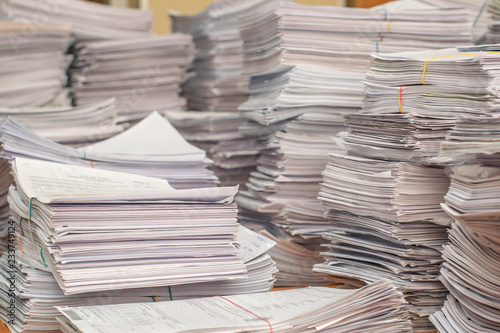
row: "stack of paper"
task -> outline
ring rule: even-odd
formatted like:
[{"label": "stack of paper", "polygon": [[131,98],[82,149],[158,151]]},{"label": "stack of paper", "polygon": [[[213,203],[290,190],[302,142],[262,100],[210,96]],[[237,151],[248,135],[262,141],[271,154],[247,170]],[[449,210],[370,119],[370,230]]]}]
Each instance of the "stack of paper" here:
[{"label": "stack of paper", "polygon": [[401,295],[386,280],[360,289],[349,290],[315,287],[247,295],[242,295],[150,304],[125,304],[116,306],[70,307],[58,307],[59,311],[65,316],[60,319],[62,329],[68,332],[111,332],[137,330],[141,331],[182,332],[190,331],[195,332],[209,331],[218,332],[322,332],[363,332],[368,331],[407,332],[411,331],[406,315],[405,303]]},{"label": "stack of paper", "polygon": [[[29,239],[17,232],[14,237],[20,237],[21,248],[17,246],[17,238],[13,244],[17,251],[17,265],[8,271],[0,269],[0,274],[7,279],[11,278],[15,283],[15,289],[12,296],[2,295],[2,301],[9,303],[13,298],[17,310],[14,317],[5,317],[3,312],[0,316],[9,326],[12,332],[23,332],[33,330],[59,330],[59,325],[55,318],[58,314],[56,306],[96,305],[147,302],[154,302],[220,295],[230,295],[271,291],[274,279],[272,274],[276,272],[275,266],[269,255],[263,253],[274,244],[271,240],[240,226],[236,241],[239,245],[238,253],[240,258],[244,261],[248,272],[248,279],[240,279],[179,285],[164,287],[111,290],[73,295],[65,295],[57,283],[53,275],[43,264],[24,254],[22,250],[32,246]],[[9,266],[7,254],[0,259],[3,268]],[[14,225],[18,225],[26,222],[16,221]],[[8,290],[10,286],[6,285],[4,290]],[[9,272],[15,274],[12,279]]]},{"label": "stack of paper", "polygon": [[68,144],[85,144],[106,139],[123,131],[124,127],[116,124],[115,100],[111,98],[100,102],[75,107],[67,106],[22,107],[18,108],[0,108],[0,119],[4,120],[7,117],[14,119],[24,126],[28,128],[44,138],[58,142]]},{"label": "stack of paper", "polygon": [[39,0],[35,1],[25,0],[2,0],[1,5],[1,11],[10,21],[30,22],[31,30],[36,29],[35,35],[39,34],[40,29],[44,30],[45,24],[59,24],[71,26],[71,31],[77,40],[117,39],[143,38],[152,35],[149,31],[152,26],[152,13],[149,11],[126,8],[114,7],[92,2],[77,0]]},{"label": "stack of paper", "polygon": [[467,117],[463,116],[457,118],[454,128],[449,133],[445,141],[441,143],[441,148],[438,159],[449,163],[458,164],[466,162],[473,162],[478,159],[487,164],[499,166],[498,162],[500,158],[500,117]]},{"label": "stack of paper", "polygon": [[349,133],[343,137],[343,145],[350,154],[385,160],[402,161],[427,161],[439,154],[440,150],[440,144],[445,138],[449,130],[453,127],[454,119],[421,117],[417,115],[403,113],[391,114],[353,114],[345,116],[345,123],[349,128]]},{"label": "stack of paper", "polygon": [[0,126],[0,141],[2,145],[1,157],[10,161],[17,156],[75,165],[118,171],[166,179],[175,189],[188,188],[212,187],[217,185],[218,181],[213,172],[207,169],[208,161],[204,151],[188,143],[167,120],[155,112],[131,128],[109,139],[89,145],[77,148],[62,145],[40,137],[8,117]]},{"label": "stack of paper", "polygon": [[498,94],[494,89],[498,75],[496,67],[500,60],[499,45],[488,46],[453,48],[428,51],[406,52],[387,54],[373,54],[371,68],[366,77],[367,86],[363,104],[363,113],[410,113],[433,117],[447,117],[452,118],[457,115],[473,115],[498,114]]},{"label": "stack of paper", "polygon": [[2,64],[0,72],[0,107],[16,107],[49,105],[55,103],[57,99],[64,95],[64,88],[67,82],[66,71],[73,57],[65,54],[71,40],[69,27],[65,26],[41,25],[36,28],[36,32],[32,34],[33,25],[13,22],[0,22],[0,60]]},{"label": "stack of paper", "polygon": [[328,217],[333,226],[332,230],[322,236],[328,241],[322,254],[325,258],[325,262],[314,266],[315,271],[343,277],[357,279],[368,283],[382,279],[390,279],[401,289],[411,306],[410,310],[414,327],[423,329],[431,325],[425,318],[440,307],[446,294],[446,288],[438,281],[439,265],[442,261],[440,251],[447,238],[445,225],[449,224],[450,219],[440,208],[440,203],[448,190],[449,180],[443,169],[421,166],[408,163],[384,161],[345,155],[333,155],[323,174],[324,180],[319,196],[322,203],[328,210]]},{"label": "stack of paper", "polygon": [[488,0],[476,1],[478,0],[423,0],[422,2],[445,8],[460,7],[465,7],[469,9],[469,21],[473,23],[473,35],[475,44],[485,44],[485,33],[487,33],[489,24],[493,21],[492,15],[488,13],[487,6]]},{"label": "stack of paper", "polygon": [[351,132],[344,139],[346,147],[349,153],[384,159],[441,162],[435,158],[440,152],[440,143],[444,141],[448,133],[454,126],[457,116],[472,117],[497,116],[500,99],[496,89],[497,73],[496,68],[500,60],[499,46],[492,46],[467,47],[430,51],[406,52],[387,54],[374,54],[371,68],[366,77],[366,86],[363,104],[362,115],[350,115],[345,118]]},{"label": "stack of paper", "polygon": [[454,166],[451,170],[451,184],[442,207],[446,213],[475,233],[494,238],[500,238],[500,231],[499,220],[500,212],[498,183],[500,183],[500,168],[483,166],[472,164],[473,165]]},{"label": "stack of paper", "polygon": [[189,102],[188,106],[190,110],[235,111],[238,106],[248,98],[248,86],[249,76],[241,75],[243,57],[242,52],[242,42],[238,28],[238,19],[243,16],[258,13],[262,13],[271,8],[276,6],[277,0],[268,1],[262,0],[225,0],[212,3],[201,13],[189,16],[182,15],[170,11],[170,17],[172,21],[172,31],[192,34],[197,50],[196,59],[193,65],[196,76],[190,79],[183,88]]},{"label": "stack of paper", "polygon": [[[254,220],[266,221],[282,228],[289,233],[288,237],[284,235],[279,236],[284,250],[274,257],[279,267],[286,267],[286,272],[277,276],[278,284],[287,285],[303,284],[308,279],[313,283],[325,283],[325,279],[319,275],[307,271],[305,267],[306,263],[311,265],[318,262],[318,257],[313,251],[318,249],[317,240],[323,231],[329,228],[330,224],[324,217],[324,210],[316,198],[321,180],[321,174],[328,159],[328,153],[340,149],[333,140],[334,136],[344,129],[343,115],[358,111],[361,104],[363,74],[310,66],[283,66],[272,72],[253,76],[250,87],[252,95],[248,101],[240,106],[243,116],[253,120],[257,126],[246,126],[254,129],[252,134],[260,137],[262,146],[257,171],[252,173],[247,185],[248,191],[241,191],[237,199],[240,209],[240,219],[245,223],[250,223]],[[298,266],[290,265],[297,251],[307,255],[304,265]],[[285,254],[287,249],[291,251],[290,255]],[[277,130],[274,136],[268,136]],[[288,246],[285,242],[294,242]]]},{"label": "stack of paper", "polygon": [[[328,161],[328,153],[343,151],[338,136],[345,130],[344,117],[358,112],[362,105],[364,70],[368,68],[371,50],[400,50],[437,48],[444,44],[437,41],[468,43],[471,39],[466,9],[444,9],[414,1],[393,2],[384,8],[368,9],[307,6],[295,4],[281,4],[277,9],[259,17],[251,15],[242,19],[240,29],[244,42],[244,73],[253,74],[250,84],[251,98],[239,107],[242,114],[253,122],[240,127],[243,134],[254,130],[253,136],[261,135],[263,145],[256,172],[252,173],[247,185],[248,191],[240,192],[237,201],[240,207],[240,220],[247,223],[259,220],[278,226],[292,235],[300,237],[302,245],[312,246],[333,225],[324,216],[324,209],[316,198],[322,179],[321,173]],[[443,127],[442,122],[428,125],[434,130]],[[358,29],[369,31],[374,33],[360,34]],[[402,135],[408,135],[408,131],[402,131]],[[416,128],[415,135],[420,134]],[[434,149],[439,150],[439,144]]]},{"label": "stack of paper", "polygon": [[9,203],[14,214],[28,220],[20,229],[34,246],[23,249],[25,254],[38,259],[51,270],[64,293],[68,294],[148,287],[154,287],[240,278],[245,278],[246,269],[233,244],[238,228],[236,221],[236,206],[231,203],[237,187],[181,190],[174,190],[166,180],[115,172],[48,162],[16,158],[13,164],[15,186],[9,190]]},{"label": "stack of paper", "polygon": [[455,166],[451,168],[451,184],[442,207],[450,216],[456,220],[452,225],[449,233],[450,244],[445,246],[443,252],[444,264],[442,265],[440,278],[451,293],[441,310],[432,315],[431,319],[441,333],[450,331],[449,326],[458,331],[492,332],[500,330],[500,305],[498,301],[500,283],[498,279],[498,268],[500,264],[500,193],[498,184],[500,183],[500,167],[486,167],[475,164],[470,165]]},{"label": "stack of paper", "polygon": [[153,111],[179,110],[185,108],[185,99],[179,96],[180,86],[187,78],[186,72],[192,61],[194,49],[190,35],[172,34],[168,36],[108,41],[79,42],[74,47],[75,61],[70,69],[71,91],[76,105],[92,103],[107,98],[116,96],[116,108],[119,122],[138,120],[143,118]]},{"label": "stack of paper", "polygon": [[[442,309],[430,316],[431,320],[440,332],[496,332],[500,330],[500,317],[499,290],[500,284],[498,280],[500,263],[500,239],[498,234],[478,234],[459,222],[454,222],[449,233],[451,243],[444,247],[443,254],[445,261],[442,266],[440,278],[449,290],[450,294]],[[498,224],[498,207],[496,220]]]},{"label": "stack of paper", "polygon": [[360,216],[369,216],[401,223],[410,223],[416,221],[427,221],[445,225],[449,224],[449,218],[440,208],[440,203],[447,192],[450,182],[443,169],[416,165],[410,163],[386,161],[343,155],[331,154],[329,162],[323,174],[323,182],[319,196],[320,201],[328,210],[347,211]]},{"label": "stack of paper", "polygon": [[206,151],[209,157],[213,162],[211,168],[219,180],[221,186],[229,186],[239,184],[243,184],[248,180],[250,172],[255,170],[259,153],[257,146],[257,138],[245,138],[239,131],[239,127],[247,120],[237,113],[232,112],[180,111],[172,111],[165,114],[169,120],[183,136],[187,140],[194,145]]},{"label": "stack of paper", "polygon": [[254,74],[267,71],[281,64],[294,65],[298,63],[338,68],[367,69],[369,64],[369,52],[396,52],[408,50],[440,48],[460,44],[468,44],[471,40],[471,24],[467,23],[468,13],[467,8],[442,8],[419,1],[395,1],[372,9],[319,6],[311,6],[296,4],[282,4],[275,10],[264,15],[260,13],[243,17],[240,26],[241,35],[244,40],[244,74]]}]

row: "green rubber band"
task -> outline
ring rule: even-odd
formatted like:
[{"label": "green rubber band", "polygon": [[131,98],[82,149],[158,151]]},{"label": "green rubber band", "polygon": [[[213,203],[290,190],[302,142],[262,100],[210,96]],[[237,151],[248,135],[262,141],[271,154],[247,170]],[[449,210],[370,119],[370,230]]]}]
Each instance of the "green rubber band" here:
[{"label": "green rubber band", "polygon": [[169,296],[170,294],[170,300],[173,301],[172,293],[171,288],[172,287],[168,286]]},{"label": "green rubber band", "polygon": [[40,248],[40,253],[43,263],[45,266],[46,267],[48,267],[43,256],[43,252],[41,251],[44,249]]}]

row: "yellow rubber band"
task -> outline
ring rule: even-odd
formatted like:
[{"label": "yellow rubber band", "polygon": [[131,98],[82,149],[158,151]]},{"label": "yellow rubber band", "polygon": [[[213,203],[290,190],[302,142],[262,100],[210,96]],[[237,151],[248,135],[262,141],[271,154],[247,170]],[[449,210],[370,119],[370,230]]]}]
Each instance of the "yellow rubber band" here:
[{"label": "yellow rubber band", "polygon": [[[425,85],[426,84],[424,81],[426,70],[428,60],[429,61],[447,58],[454,57],[463,56],[467,56],[476,55],[480,53],[478,52],[474,52],[476,53],[468,53],[451,55],[438,57],[432,58],[425,60],[424,65],[421,82]],[[484,52],[485,54],[489,54],[500,53],[500,51],[493,51],[489,52]]]}]

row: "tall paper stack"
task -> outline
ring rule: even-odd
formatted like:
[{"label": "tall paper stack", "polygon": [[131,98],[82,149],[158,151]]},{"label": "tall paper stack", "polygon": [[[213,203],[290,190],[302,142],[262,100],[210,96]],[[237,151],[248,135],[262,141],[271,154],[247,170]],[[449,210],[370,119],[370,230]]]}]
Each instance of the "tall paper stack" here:
[{"label": "tall paper stack", "polygon": [[243,59],[243,43],[238,28],[238,21],[241,17],[254,14],[264,13],[271,8],[275,7],[279,1],[275,0],[268,1],[262,0],[225,0],[212,3],[201,13],[190,16],[181,15],[174,12],[170,12],[172,23],[172,31],[192,34],[197,51],[193,67],[196,76],[190,79],[183,87],[183,91],[188,100],[188,109],[204,111],[236,111],[237,107],[247,99],[249,94],[248,89],[249,76],[241,74]]},{"label": "tall paper stack", "polygon": [[[498,290],[500,285],[499,275],[500,257],[500,208],[498,185],[500,181],[500,167],[489,167],[475,164],[452,167],[451,185],[442,208],[455,220],[449,231],[450,243],[444,247],[440,279],[450,292],[449,296],[442,309],[432,315],[431,319],[440,332],[449,332],[452,328],[457,331],[492,332],[500,330],[500,307]],[[460,162],[459,158],[454,162]]]},{"label": "tall paper stack", "polygon": [[[460,215],[491,210],[496,203],[496,196],[489,188],[496,179],[491,169],[470,166],[454,169],[449,189],[443,168],[449,164],[478,163],[478,159],[495,166],[498,116],[497,68],[500,57],[497,46],[479,46],[428,51],[406,52],[388,54],[374,54],[371,70],[367,73],[365,96],[361,114],[345,116],[350,131],[343,139],[349,155],[333,157],[325,172],[320,197],[333,220],[340,228],[325,236],[328,240],[325,264],[316,266],[317,271],[331,271],[335,276],[354,277],[370,283],[374,278],[396,273],[391,279],[400,284],[402,279],[406,280],[402,288],[411,306],[415,327],[422,328],[431,323],[425,321],[425,317],[434,311],[442,300],[443,287],[437,279],[440,260],[436,255],[446,241],[442,234],[451,221],[443,217],[438,207],[444,196],[446,212],[458,220]],[[470,235],[456,236],[464,228],[459,227],[450,232],[452,246],[444,247],[444,262],[457,260],[451,252],[457,236],[465,243],[475,243]],[[450,270],[444,268],[439,279],[451,293],[456,281],[450,284]],[[443,310],[448,317],[447,311],[458,311],[451,298]],[[439,321],[443,330],[442,315],[435,315],[433,322]],[[355,223],[345,219],[345,212],[349,212]],[[479,228],[485,217],[476,216]],[[471,278],[479,278],[480,274],[474,275],[469,271]],[[428,291],[435,289],[435,293],[429,296]],[[380,233],[386,228],[392,231]]]},{"label": "tall paper stack", "polygon": [[62,103],[66,103],[65,93],[64,89],[67,83],[66,71],[73,57],[65,54],[71,41],[70,30],[68,26],[45,25],[39,26],[33,34],[32,30],[34,27],[30,24],[1,21],[0,26],[0,59],[2,66],[0,73],[0,107],[28,107],[41,106]]},{"label": "tall paper stack", "polygon": [[[443,45],[468,44],[471,40],[471,25],[467,21],[468,13],[465,8],[442,8],[416,1],[395,1],[384,6],[371,9],[310,6],[284,3],[264,15],[251,15],[242,19],[240,25],[241,36],[244,40],[244,73],[253,75],[250,84],[251,98],[239,108],[243,115],[252,121],[240,127],[242,132],[261,136],[263,144],[261,158],[247,185],[248,191],[241,192],[237,198],[240,209],[240,218],[244,223],[279,226],[292,236],[282,240],[287,242],[293,236],[295,243],[317,252],[322,233],[332,228],[333,224],[324,217],[324,209],[316,198],[322,179],[321,173],[328,162],[328,153],[341,153],[337,135],[345,131],[344,116],[357,113],[362,105],[364,71],[369,68],[370,52],[439,48]],[[297,281],[317,281],[318,275],[282,264],[290,269],[288,276],[296,276]]]},{"label": "tall paper stack", "polygon": [[195,145],[207,151],[214,162],[213,169],[223,184],[238,184],[242,187],[248,179],[250,172],[254,171],[258,154],[256,137],[244,137],[239,132],[239,126],[245,121],[237,111],[238,106],[247,100],[249,95],[248,87],[250,76],[242,74],[243,58],[243,42],[238,28],[239,20],[245,16],[260,13],[264,13],[277,5],[280,1],[246,0],[225,0],[212,3],[200,14],[188,16],[171,12],[172,31],[192,34],[196,50],[196,56],[192,70],[193,75],[183,87],[183,95],[187,98],[189,110],[196,110],[200,112],[171,113],[167,115],[174,125]]}]

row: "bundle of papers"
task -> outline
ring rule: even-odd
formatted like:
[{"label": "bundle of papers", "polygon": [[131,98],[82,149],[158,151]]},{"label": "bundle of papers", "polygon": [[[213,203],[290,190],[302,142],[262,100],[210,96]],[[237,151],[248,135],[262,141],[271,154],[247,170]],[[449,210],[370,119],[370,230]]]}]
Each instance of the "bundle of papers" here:
[{"label": "bundle of papers", "polygon": [[449,190],[444,198],[444,202],[441,205],[445,212],[475,233],[486,236],[490,238],[500,238],[500,193],[498,185],[500,182],[500,168],[475,165],[464,165],[451,167],[451,182]]},{"label": "bundle of papers", "polygon": [[116,124],[115,100],[112,98],[99,102],[75,107],[69,106],[56,106],[8,108],[0,108],[0,119],[3,120],[7,117],[14,119],[18,122],[46,139],[67,144],[84,144],[101,140],[106,139],[123,131],[125,127]]},{"label": "bundle of papers", "polygon": [[[59,330],[59,325],[56,319],[58,312],[55,306],[64,306],[93,305],[156,302],[222,295],[231,295],[271,291],[274,279],[272,274],[276,272],[275,266],[269,255],[263,253],[274,244],[271,240],[240,226],[236,241],[240,245],[238,255],[243,260],[248,271],[248,279],[238,279],[179,285],[165,287],[109,290],[101,292],[87,293],[75,295],[65,295],[60,288],[50,270],[37,260],[26,255],[20,250],[31,247],[30,241],[17,232],[15,238],[21,237],[20,242],[23,248],[18,248],[17,265],[8,271],[0,269],[0,274],[14,282],[15,286],[11,299],[15,299],[16,313],[12,318],[0,315],[9,326],[12,332],[21,332],[41,330]],[[7,254],[0,259],[3,268],[9,266]],[[3,293],[0,301],[10,303],[10,299]],[[16,221],[14,225],[18,226],[24,222]],[[3,290],[7,290],[11,287],[6,284]],[[9,272],[15,274],[13,279]],[[17,239],[14,244],[17,245]]]},{"label": "bundle of papers", "polygon": [[[31,28],[37,30],[35,35],[39,33],[39,29],[47,24],[60,24],[70,26],[72,33],[77,40],[118,39],[143,38],[151,36],[150,30],[152,26],[152,15],[150,11],[126,8],[114,7],[92,2],[77,0],[39,0],[35,1],[27,0],[2,0],[1,5],[1,11],[10,21],[31,22]],[[41,20],[41,24],[36,24]]]},{"label": "bundle of papers", "polygon": [[0,107],[11,107],[38,106],[54,104],[59,97],[64,94],[64,88],[67,83],[66,71],[73,57],[65,54],[71,40],[69,27],[65,26],[43,25],[36,27],[36,33],[31,33],[33,26],[29,24],[0,21],[0,60],[2,64],[0,71]]},{"label": "bundle of papers", "polygon": [[449,8],[456,7],[454,8],[464,7],[469,9],[469,22],[472,22],[473,26],[473,35],[475,44],[484,44],[484,35],[488,30],[488,26],[493,20],[492,15],[488,13],[488,11],[486,8],[486,4],[488,0],[479,1],[473,0],[424,0],[426,3],[445,8]]},{"label": "bundle of papers", "polygon": [[180,86],[187,78],[187,70],[193,59],[194,48],[191,36],[183,34],[171,34],[166,36],[124,40],[81,42],[74,46],[75,61],[70,70],[71,92],[76,105],[80,105],[99,101],[105,98],[116,97],[116,109],[119,122],[138,120],[143,118],[153,111],[179,110],[185,108],[185,98],[179,96]]},{"label": "bundle of papers", "polygon": [[250,172],[254,170],[259,156],[259,151],[257,147],[257,139],[244,137],[239,131],[239,127],[245,122],[245,118],[234,112],[180,111],[166,112],[166,116],[181,134],[186,139],[192,144],[206,151],[213,164],[210,166],[219,180],[221,186],[242,185],[248,180]]},{"label": "bundle of papers", "polygon": [[326,6],[311,6],[287,3],[282,4],[275,10],[264,15],[259,13],[241,18],[240,30],[244,43],[244,74],[253,74],[265,72],[281,64],[304,64],[328,67],[364,70],[369,66],[369,52],[395,52],[420,49],[433,49],[470,43],[471,39],[471,24],[467,22],[469,11],[465,8],[440,8],[422,1],[406,0],[394,2],[370,9]]},{"label": "bundle of papers", "polygon": [[18,226],[32,246],[23,246],[24,255],[37,259],[52,272],[58,284],[66,295],[113,290],[155,287],[233,279],[245,279],[247,270],[242,260],[238,258],[234,243],[238,230],[236,205],[231,203],[238,187],[174,190],[166,180],[116,172],[20,158],[16,158],[12,165],[15,184],[9,191],[9,202],[13,214],[28,221]]},{"label": "bundle of papers", "polygon": [[454,222],[449,233],[450,243],[443,248],[443,257],[445,261],[442,266],[440,279],[449,290],[450,294],[442,309],[430,316],[431,320],[440,332],[498,332],[500,328],[500,310],[499,293],[500,285],[498,277],[500,273],[500,239],[499,235],[483,235],[475,233],[460,222]]},{"label": "bundle of papers", "polygon": [[364,73],[351,71],[335,70],[317,66],[280,66],[272,72],[253,76],[250,85],[251,97],[238,108],[245,117],[265,125],[269,125],[284,121],[288,121],[300,115],[307,113],[329,121],[336,121],[337,125],[342,125],[344,114],[357,112],[361,106]]},{"label": "bundle of papers", "polygon": [[116,306],[66,307],[57,308],[64,317],[60,318],[62,329],[68,332],[120,332],[134,330],[172,332],[260,332],[349,332],[382,331],[407,332],[411,331],[406,315],[405,302],[399,293],[386,280],[360,289],[348,290],[320,287],[315,287],[254,294],[146,304],[125,304]]},{"label": "bundle of papers", "polygon": [[154,112],[136,125],[113,137],[103,141],[77,148],[62,145],[43,138],[8,117],[0,126],[0,141],[2,145],[1,157],[10,161],[17,156],[62,163],[124,172],[166,179],[175,189],[188,188],[212,187],[217,185],[217,177],[207,167],[208,161],[204,151],[188,143],[165,118]]},{"label": "bundle of papers", "polygon": [[440,203],[447,192],[450,182],[443,169],[416,165],[409,163],[385,161],[345,155],[330,154],[330,160],[323,174],[323,182],[318,197],[323,205],[328,210],[347,211],[357,215],[366,216],[403,223],[424,220],[445,225],[449,224],[450,219],[440,208]]},{"label": "bundle of papers", "polygon": [[328,220],[332,225],[331,230],[322,236],[329,242],[324,244],[325,250],[321,253],[325,258],[324,263],[315,265],[314,271],[362,281],[368,283],[382,279],[388,279],[394,282],[403,292],[411,306],[412,322],[415,329],[424,329],[432,326],[426,317],[442,305],[447,289],[438,281],[439,265],[442,261],[440,251],[447,240],[446,225],[450,223],[450,218],[441,210],[439,205],[448,189],[449,180],[443,169],[427,167],[408,163],[377,160],[346,155],[331,154],[329,162],[323,174],[323,182],[318,197],[323,205],[328,211]]},{"label": "bundle of papers", "polygon": [[394,54],[373,54],[373,58],[370,71],[366,74],[366,87],[363,108],[363,113],[408,113],[426,116],[452,118],[458,115],[493,115],[498,114],[499,97],[496,88],[498,77],[496,69],[500,60],[499,45],[488,46],[455,48],[427,51],[392,53]]},{"label": "bundle of papers", "polygon": [[195,15],[187,16],[176,13],[170,12],[173,31],[192,34],[197,50],[196,58],[192,66],[197,75],[190,79],[183,88],[189,102],[188,106],[190,110],[233,111],[248,98],[248,85],[249,77],[241,75],[242,64],[243,60],[242,49],[243,44],[238,29],[238,20],[241,16],[264,12],[278,4],[277,0],[268,1],[262,0],[225,0],[210,4],[203,12]]},{"label": "bundle of papers", "polygon": [[351,114],[345,116],[345,123],[349,128],[349,133],[342,137],[342,146],[352,155],[364,156],[377,159],[398,161],[429,162],[440,153],[440,143],[445,140],[446,135],[453,127],[455,119],[432,118],[409,114],[400,114]]},{"label": "bundle of papers", "polygon": [[496,160],[498,161],[500,152],[500,117],[463,117],[457,117],[454,128],[448,134],[445,141],[441,143],[441,149],[437,160],[441,160],[455,164],[467,162],[473,162],[478,159],[486,161],[490,161],[490,164]]}]

